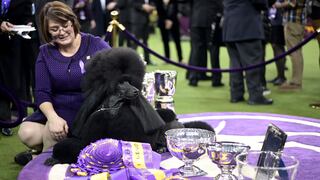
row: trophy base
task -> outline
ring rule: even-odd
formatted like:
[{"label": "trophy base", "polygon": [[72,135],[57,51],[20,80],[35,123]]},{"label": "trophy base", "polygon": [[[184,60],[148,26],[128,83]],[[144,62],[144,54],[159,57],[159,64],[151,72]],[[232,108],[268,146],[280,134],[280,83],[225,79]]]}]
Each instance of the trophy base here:
[{"label": "trophy base", "polygon": [[213,179],[218,180],[238,180],[238,179],[235,175],[231,174],[219,174]]},{"label": "trophy base", "polygon": [[156,98],[156,101],[163,102],[173,102],[174,100],[173,101],[173,96],[156,96],[155,100]]},{"label": "trophy base", "polygon": [[157,97],[155,101],[155,108],[158,109],[172,109],[170,110],[175,111],[174,105],[174,101],[172,96],[163,96],[161,97]]},{"label": "trophy base", "polygon": [[172,109],[170,110],[175,111],[174,104],[174,102],[162,102],[156,101],[155,104],[155,109]]},{"label": "trophy base", "polygon": [[179,169],[182,176],[183,177],[191,177],[202,176],[207,175],[207,173],[196,166],[193,165],[192,167],[192,171],[191,169],[185,169],[184,166],[180,167]]}]

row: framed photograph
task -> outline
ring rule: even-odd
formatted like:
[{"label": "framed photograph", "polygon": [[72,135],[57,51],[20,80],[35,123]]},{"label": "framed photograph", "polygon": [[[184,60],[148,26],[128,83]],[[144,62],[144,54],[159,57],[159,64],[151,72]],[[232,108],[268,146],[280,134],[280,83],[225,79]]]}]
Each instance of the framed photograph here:
[{"label": "framed photograph", "polygon": [[[280,128],[273,124],[269,124],[265,137],[261,151],[272,151],[277,153],[281,153],[281,152],[284,148],[285,143],[287,138],[287,134],[282,130]],[[257,166],[266,167],[273,167],[281,165],[283,165],[282,161],[275,155],[275,156],[265,154],[261,154],[259,158]],[[262,170],[257,171],[256,179],[257,179],[261,180],[268,179],[268,174]]]}]

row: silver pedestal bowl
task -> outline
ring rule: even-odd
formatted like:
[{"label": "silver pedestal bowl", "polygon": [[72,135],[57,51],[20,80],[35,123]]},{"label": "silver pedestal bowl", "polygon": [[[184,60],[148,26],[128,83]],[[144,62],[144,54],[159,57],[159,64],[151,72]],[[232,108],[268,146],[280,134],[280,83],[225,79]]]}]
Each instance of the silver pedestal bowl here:
[{"label": "silver pedestal bowl", "polygon": [[212,161],[214,163],[220,168],[221,172],[221,173],[216,176],[214,180],[237,180],[236,176],[232,174],[232,172],[236,166],[236,161],[235,159],[238,154],[249,151],[250,147],[242,143],[235,142],[221,141],[222,142],[217,142],[210,144],[208,144],[207,148],[207,152],[209,157]]},{"label": "silver pedestal bowl", "polygon": [[179,168],[182,176],[185,177],[201,176],[207,173],[192,164],[196,161],[203,155],[206,153],[206,148],[207,144],[215,142],[215,132],[202,129],[188,128],[181,128],[179,129],[172,129],[165,132],[167,143],[168,149],[172,156],[176,157],[184,162],[183,166]]}]

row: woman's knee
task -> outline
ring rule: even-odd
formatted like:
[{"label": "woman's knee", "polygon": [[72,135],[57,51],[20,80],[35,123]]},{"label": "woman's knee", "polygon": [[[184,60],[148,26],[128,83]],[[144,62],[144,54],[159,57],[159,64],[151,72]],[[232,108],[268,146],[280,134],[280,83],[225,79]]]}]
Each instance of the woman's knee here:
[{"label": "woman's knee", "polygon": [[19,130],[18,131],[18,135],[20,139],[23,143],[27,143],[28,145],[28,141],[31,141],[33,139],[40,139],[41,137],[43,125],[41,124],[36,123],[32,122],[23,122],[20,126]]}]

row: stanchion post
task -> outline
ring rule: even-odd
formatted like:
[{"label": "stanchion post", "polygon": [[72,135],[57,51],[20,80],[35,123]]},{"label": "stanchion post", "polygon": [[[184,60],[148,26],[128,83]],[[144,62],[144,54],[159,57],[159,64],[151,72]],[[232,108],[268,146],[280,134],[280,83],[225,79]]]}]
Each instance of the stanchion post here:
[{"label": "stanchion post", "polygon": [[112,47],[117,47],[118,45],[118,28],[117,30],[119,22],[116,20],[118,20],[119,12],[117,11],[112,11],[110,14],[112,19],[109,23],[109,25],[107,29],[107,32],[111,33],[112,31]]}]

